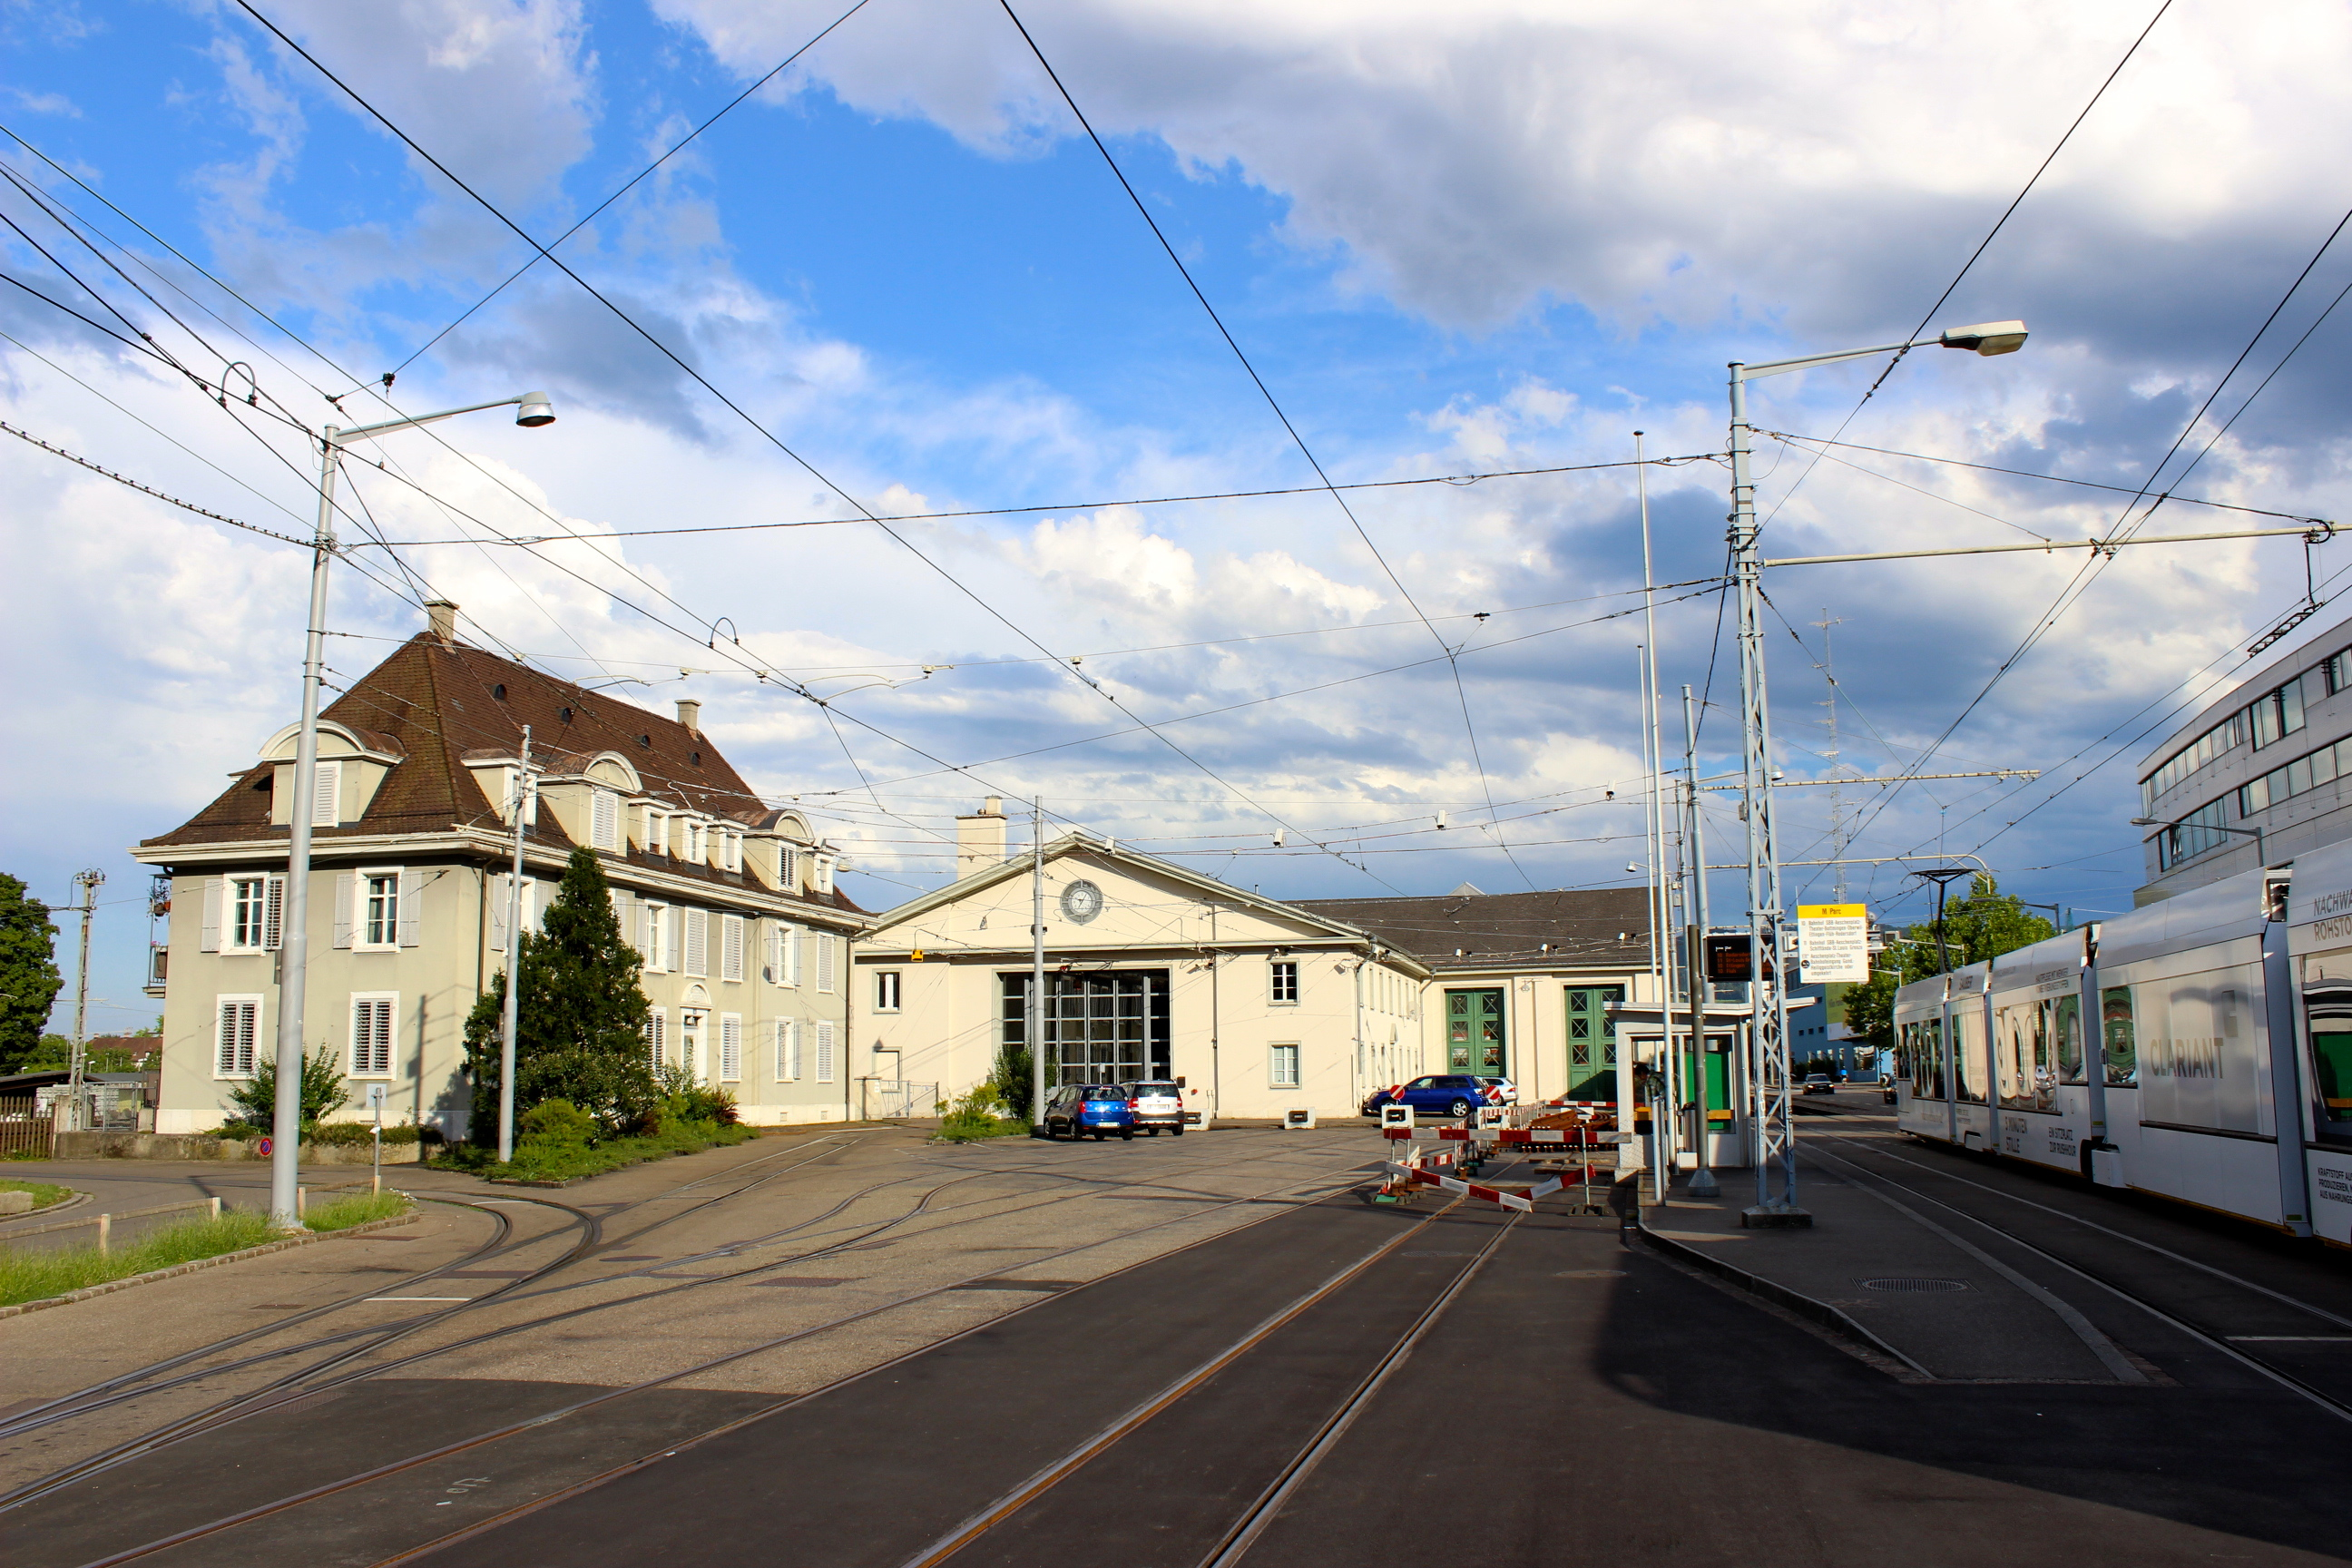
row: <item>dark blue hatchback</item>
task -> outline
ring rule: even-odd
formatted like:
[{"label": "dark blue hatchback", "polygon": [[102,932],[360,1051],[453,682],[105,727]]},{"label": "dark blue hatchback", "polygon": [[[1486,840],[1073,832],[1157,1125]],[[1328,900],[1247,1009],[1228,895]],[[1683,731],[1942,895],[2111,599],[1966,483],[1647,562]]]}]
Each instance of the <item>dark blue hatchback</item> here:
[{"label": "dark blue hatchback", "polygon": [[1466,1118],[1475,1107],[1491,1102],[1486,1082],[1473,1075],[1428,1075],[1389,1089],[1377,1090],[1363,1102],[1361,1114],[1376,1117],[1383,1106],[1392,1103],[1409,1105],[1421,1114],[1457,1119]]},{"label": "dark blue hatchback", "polygon": [[1115,1131],[1124,1140],[1132,1141],[1138,1119],[1136,1109],[1124,1086],[1117,1084],[1065,1085],[1049,1097],[1044,1120],[1045,1134],[1049,1138],[1066,1134],[1076,1139],[1091,1133],[1097,1142]]}]

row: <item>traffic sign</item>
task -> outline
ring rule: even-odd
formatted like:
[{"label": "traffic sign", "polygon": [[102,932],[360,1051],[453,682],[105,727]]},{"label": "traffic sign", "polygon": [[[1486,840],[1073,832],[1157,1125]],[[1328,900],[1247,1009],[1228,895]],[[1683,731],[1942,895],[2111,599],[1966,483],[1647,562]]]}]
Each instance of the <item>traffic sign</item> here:
[{"label": "traffic sign", "polygon": [[1859,984],[1869,980],[1868,908],[1863,904],[1799,905],[1799,979],[1803,984]]}]

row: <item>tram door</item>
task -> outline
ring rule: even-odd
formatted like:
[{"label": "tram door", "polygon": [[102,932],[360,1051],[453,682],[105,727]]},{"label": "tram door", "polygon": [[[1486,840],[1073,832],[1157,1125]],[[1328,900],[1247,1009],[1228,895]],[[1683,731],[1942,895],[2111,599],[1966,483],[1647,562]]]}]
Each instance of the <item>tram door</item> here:
[{"label": "tram door", "polygon": [[1445,993],[1449,1072],[1470,1073],[1488,1079],[1509,1077],[1504,1007],[1505,992],[1500,988],[1449,990]]}]

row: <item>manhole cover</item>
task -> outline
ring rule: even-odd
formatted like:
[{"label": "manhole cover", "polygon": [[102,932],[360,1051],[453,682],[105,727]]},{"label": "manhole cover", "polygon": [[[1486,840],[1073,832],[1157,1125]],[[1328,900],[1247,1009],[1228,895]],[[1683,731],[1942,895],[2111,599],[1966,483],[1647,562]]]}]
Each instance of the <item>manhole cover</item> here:
[{"label": "manhole cover", "polygon": [[1860,1279],[1857,1282],[1864,1289],[1877,1291],[1906,1293],[1951,1293],[1969,1290],[1973,1288],[1967,1280],[1936,1278],[1897,1278]]}]

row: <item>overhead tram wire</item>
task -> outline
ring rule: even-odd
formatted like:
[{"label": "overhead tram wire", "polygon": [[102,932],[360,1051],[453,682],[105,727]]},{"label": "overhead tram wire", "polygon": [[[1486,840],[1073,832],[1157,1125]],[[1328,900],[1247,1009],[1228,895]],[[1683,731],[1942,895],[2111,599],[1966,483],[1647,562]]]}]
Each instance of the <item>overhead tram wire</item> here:
[{"label": "overhead tram wire", "polygon": [[[1366,530],[1224,322],[1062,79],[1008,0],[1000,0],[1000,5],[1129,200],[1275,416],[1388,579],[1446,654],[1471,752],[1492,817],[1491,788],[1460,671],[1453,652]],[[1507,847],[1505,856],[1531,892],[1537,885]]]},{"label": "overhead tram wire", "polygon": [[[1680,467],[1693,462],[1720,459],[1721,453],[1703,453],[1667,458],[1553,466],[1535,468],[1246,490],[981,508],[849,518],[829,518],[614,530],[602,537],[630,538],[761,532],[803,528],[852,526],[870,521],[928,521],[1217,501],[1324,494],[1330,490],[1366,490],[1435,485],[1461,486],[1497,479],[1535,478],[1635,467]],[[459,542],[447,540],[405,540],[394,542],[404,546]],[[522,546],[542,542],[531,537],[504,542]]]},{"label": "overhead tram wire", "polygon": [[[1840,437],[1910,352],[1910,345],[1920,337],[1982,257],[2171,7],[2174,0],[2162,0],[2156,11],[1987,233],[1967,258],[1957,273],[1906,337],[1906,346],[1896,351],[1854,406],[1840,423],[1832,436]],[[1759,531],[1767,527],[1806,480],[1821,460],[1818,453],[1785,490],[1759,526]]]},{"label": "overhead tram wire", "polygon": [[[1052,655],[1052,650],[878,516],[765,426],[675,351],[463,180],[264,15],[248,0],[236,0],[236,5],[470,199],[539,251],[541,256],[761,437],[843,499],[950,585],[1042,654]],[[1264,807],[1196,756],[1158,732],[1100,684],[1065,665],[1066,673],[1151,732],[1176,754],[1278,826],[1315,842],[1315,837]],[[1388,886],[1376,873],[1318,844],[1332,858]]]},{"label": "overhead tram wire", "polygon": [[0,420],[0,430],[109,479],[172,506],[220,523],[308,549],[312,542],[255,525],[199,506],[134,479],[34,436],[13,425]]},{"label": "overhead tram wire", "polygon": [[[712,114],[611,194],[547,246],[546,250],[561,246],[715,125],[719,121],[766,86],[865,7],[870,0],[856,0],[849,8]],[[394,375],[404,371],[527,273],[546,252],[536,249],[531,258],[394,367]]]},{"label": "overhead tram wire", "polygon": [[[2133,519],[2132,510],[2147,496],[2255,349],[2352,220],[2352,208],[2347,208],[2309,258],[2148,474],[2126,505],[2107,537],[2127,539],[2136,534],[2169,496],[2160,492]],[[2103,573],[2113,554],[2094,551],[2082,563],[2046,611],[1921,757],[1922,764],[1946,742],[2086,592]],[[2235,422],[2352,289],[2348,284],[2290,347],[2253,392],[2247,395],[2223,429]],[[1876,804],[1857,828],[1857,834],[1890,806],[1899,791],[1891,791]],[[2221,437],[2219,431],[2179,477],[2185,477]]]}]

